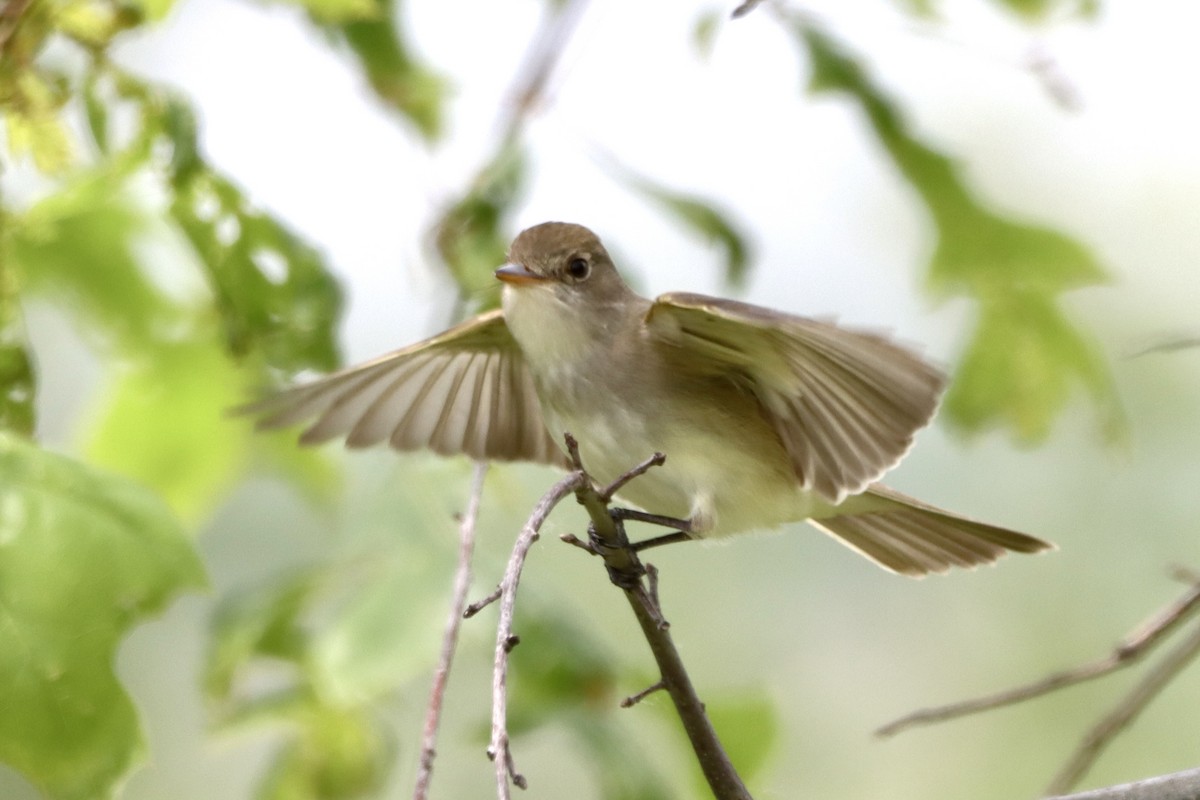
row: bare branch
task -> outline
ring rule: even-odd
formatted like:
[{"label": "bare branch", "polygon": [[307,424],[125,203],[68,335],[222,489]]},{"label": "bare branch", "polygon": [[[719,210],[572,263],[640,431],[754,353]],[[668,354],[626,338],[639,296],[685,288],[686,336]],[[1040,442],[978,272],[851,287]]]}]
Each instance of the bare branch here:
[{"label": "bare branch", "polygon": [[546,93],[546,88],[567,44],[582,18],[587,5],[587,0],[571,0],[558,7],[550,5],[551,15],[539,33],[529,46],[514,86],[509,95],[509,107],[506,112],[507,119],[503,127],[504,133],[498,138],[501,143],[516,139],[529,116],[540,106]]},{"label": "bare branch", "polygon": [[[575,490],[577,501],[585,507],[591,520],[590,547],[603,558],[611,581],[624,591],[660,671],[662,689],[670,696],[710,788],[717,800],[751,800],[751,796],[722,746],[698,696],[673,641],[659,605],[657,574],[640,562],[638,555],[625,534],[622,519],[625,513],[608,509],[608,501],[585,475],[575,440],[567,436],[568,451],[575,467],[584,478]],[[630,472],[648,469],[656,459],[652,459]],[[648,587],[643,578],[649,574],[653,576]]]},{"label": "bare branch", "polygon": [[759,5],[764,1],[762,0],[742,0],[744,1],[731,12],[731,19],[738,19],[743,17],[750,13]]},{"label": "bare branch", "polygon": [[659,680],[648,687],[632,695],[627,697],[620,702],[621,708],[629,708],[637,704],[650,695],[666,688],[663,681]]},{"label": "bare branch", "polygon": [[[642,475],[655,466],[660,466],[665,463],[666,457],[663,453],[657,452],[638,465],[619,476],[611,483],[599,492],[601,499],[606,502],[610,501],[619,490],[630,481]],[[577,449],[574,456],[578,456]]]},{"label": "bare branch", "polygon": [[476,527],[487,466],[485,462],[477,462],[467,508],[462,517],[459,528],[459,553],[450,610],[445,625],[439,659],[435,670],[423,728],[421,753],[413,795],[414,800],[425,800],[428,794],[436,751],[436,740],[447,682],[457,644],[467,594],[471,579],[471,564],[476,534]]},{"label": "bare branch", "polygon": [[1136,662],[1200,607],[1200,585],[1194,585],[1180,598],[1157,613],[1138,627],[1108,656],[1076,668],[1062,671],[1027,685],[954,704],[919,710],[896,720],[878,729],[875,734],[886,737],[918,725],[936,723],[1034,698],[1062,688],[1084,682],[1105,675]]},{"label": "bare branch", "polygon": [[1126,784],[1068,795],[1061,795],[1045,798],[1045,800],[1194,800],[1200,796],[1200,768],[1198,768]]},{"label": "bare branch", "polygon": [[587,479],[583,473],[575,471],[558,481],[538,502],[515,543],[499,588],[500,611],[497,632],[493,670],[492,699],[492,727],[488,756],[494,761],[498,798],[506,800],[511,797],[509,783],[524,789],[527,784],[525,779],[516,769],[511,752],[507,724],[507,678],[509,652],[520,640],[513,632],[513,620],[516,594],[525,560],[529,550],[539,537],[541,528],[549,514],[560,501],[583,485]]},{"label": "bare branch", "polygon": [[474,602],[467,606],[463,613],[463,618],[470,618],[474,616],[482,610],[500,598],[502,591],[502,587],[498,585],[488,595]]},{"label": "bare branch", "polygon": [[[1148,673],[1111,712],[1089,731],[1076,751],[1048,786],[1047,793],[1063,792],[1074,786],[1093,765],[1107,745],[1135,719],[1176,675],[1192,662],[1200,652],[1200,626],[1195,626],[1187,638]],[[1160,794],[1127,795],[1130,796],[1160,799]],[[1200,795],[1195,791],[1196,783],[1192,783],[1193,792],[1186,797],[1194,799]]]}]

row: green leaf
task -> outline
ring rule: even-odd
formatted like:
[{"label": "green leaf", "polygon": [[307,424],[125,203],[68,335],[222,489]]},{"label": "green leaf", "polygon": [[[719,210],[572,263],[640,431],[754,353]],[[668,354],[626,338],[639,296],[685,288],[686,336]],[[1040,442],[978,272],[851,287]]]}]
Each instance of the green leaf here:
[{"label": "green leaf", "polygon": [[[184,136],[174,152],[188,170],[179,174],[170,213],[197,252],[215,296],[227,348],[236,358],[260,350],[269,365],[290,375],[307,369],[327,372],[339,364],[335,335],[342,304],[341,288],[326,269],[321,255],[276,219],[251,208],[238,188],[202,164]],[[190,129],[182,116],[176,130],[184,133]]]},{"label": "green leaf", "polygon": [[452,205],[434,225],[434,239],[439,255],[457,284],[461,295],[473,301],[472,306],[477,311],[499,306],[499,287],[493,272],[505,259],[509,242],[508,220],[523,190],[528,168],[524,155],[518,146],[510,144],[502,147],[476,177],[466,195]]},{"label": "green leaf", "polygon": [[778,713],[771,699],[759,692],[750,692],[740,697],[729,697],[705,703],[705,709],[731,760],[744,780],[753,781],[765,765],[777,741],[779,726]]},{"label": "green leaf", "polygon": [[372,19],[349,22],[336,28],[364,70],[371,86],[380,99],[400,112],[416,129],[427,142],[437,141],[442,136],[444,121],[444,108],[447,92],[447,81],[442,76],[420,62],[411,54],[398,25],[399,15],[392,0],[378,0],[378,12]]},{"label": "green leaf", "polygon": [[620,709],[616,665],[604,646],[588,634],[578,621],[563,616],[560,610],[523,602],[515,626],[522,642],[510,655],[508,722],[510,734],[520,735],[544,726],[563,726],[578,742],[585,757],[572,762],[592,768],[600,795],[608,800],[667,800],[675,795],[667,789],[657,771],[659,760],[628,741],[623,728],[634,711]]},{"label": "green leaf", "polygon": [[381,723],[364,710],[315,705],[296,714],[296,730],[276,757],[269,772],[255,794],[262,800],[347,800],[372,795],[380,790],[385,782],[396,754],[395,742]]},{"label": "green leaf", "polygon": [[109,111],[107,103],[101,96],[101,85],[102,73],[96,69],[92,69],[87,72],[82,89],[82,98],[84,102],[85,115],[91,136],[101,153],[107,153],[110,147],[109,126]]},{"label": "green leaf", "polygon": [[[603,715],[599,709],[586,713],[575,713],[564,718],[572,732],[581,740],[585,757],[573,762],[592,766],[599,789],[598,795],[606,800],[671,800],[679,795],[667,787],[658,772],[658,767],[662,762],[658,755],[630,741],[621,725],[617,724],[614,716],[624,716],[637,711],[608,708]],[[672,734],[678,730],[678,720],[671,720]],[[706,787],[697,797],[706,797],[710,793]]]},{"label": "green leaf", "polygon": [[1030,21],[1037,21],[1045,19],[1055,12],[1065,9],[1066,13],[1076,13],[1082,16],[1089,16],[1095,13],[1094,6],[1099,5],[1091,0],[993,0],[999,5]]},{"label": "green leaf", "polygon": [[90,460],[156,489],[180,517],[192,523],[200,519],[237,477],[247,454],[249,430],[229,419],[226,410],[243,399],[244,377],[218,345],[201,339],[157,348],[121,369],[115,383],[107,390],[98,419],[92,426],[85,449]]},{"label": "green leaf", "polygon": [[316,21],[323,24],[340,24],[352,21],[377,19],[381,14],[382,10],[381,3],[376,0],[288,0],[293,4],[303,7],[312,17]]},{"label": "green leaf", "polygon": [[44,293],[67,307],[126,352],[138,353],[148,346],[174,335],[189,315],[185,307],[167,297],[144,274],[135,255],[135,245],[147,225],[142,212],[133,205],[121,184],[114,185],[109,175],[101,172],[86,174],[33,206],[22,216],[14,217],[8,227],[9,252],[24,291]]},{"label": "green leaf", "polygon": [[8,148],[14,156],[29,154],[38,170],[48,174],[58,174],[66,170],[74,160],[74,146],[66,127],[57,114],[67,98],[66,93],[57,88],[47,77],[32,69],[25,69],[19,73],[2,99],[5,117]]},{"label": "green leaf", "polygon": [[948,414],[959,424],[971,431],[1003,422],[1021,439],[1031,443],[1045,438],[1055,417],[1068,402],[1072,383],[1077,380],[1087,387],[1103,414],[1106,435],[1112,440],[1121,437],[1123,418],[1105,366],[1094,345],[1077,332],[1045,296],[1033,293],[1013,293],[984,303],[979,323],[962,360],[958,374],[944,402]]},{"label": "green leaf", "polygon": [[328,622],[314,639],[310,655],[314,682],[320,695],[343,705],[367,702],[424,673],[434,661],[438,649],[451,575],[430,568],[430,560],[419,544],[406,553],[374,553],[364,560],[345,565],[337,576],[340,590],[326,609]]},{"label": "green leaf", "polygon": [[[304,610],[326,583],[321,570],[312,569],[298,572],[233,595],[224,599],[216,611],[211,628],[210,647],[205,670],[204,688],[209,699],[218,704],[231,704],[231,709],[246,699],[239,694],[236,684],[239,672],[255,659],[266,658],[300,665],[304,660],[310,637],[302,622]],[[222,713],[226,719],[235,716],[234,710]]]},{"label": "green leaf", "polygon": [[[220,711],[220,724],[224,730],[267,724],[286,730],[287,738],[256,796],[281,800],[305,800],[358,797],[381,786],[395,758],[395,743],[371,711],[376,694],[348,700],[325,691],[324,668],[315,647],[325,630],[343,627],[339,624],[317,624],[331,590],[344,583],[346,564],[330,569],[313,569],[297,573],[232,597],[223,602],[216,615],[205,680],[205,691]],[[272,689],[254,691],[254,675],[265,670],[273,676]],[[393,628],[396,618],[394,604],[389,609]],[[355,588],[366,586],[360,581],[351,584]]]},{"label": "green leaf", "polygon": [[55,22],[60,32],[80,42],[97,49],[106,47],[113,36],[120,28],[116,8],[87,0],[65,0],[57,5]]},{"label": "green leaf", "polygon": [[513,650],[510,659],[510,681],[509,726],[512,733],[520,733],[553,721],[571,709],[593,712],[608,712],[617,708],[618,698],[615,680],[615,667],[610,656],[600,644],[588,635],[576,620],[568,619],[549,609],[525,606],[516,626],[522,644]]},{"label": "green leaf", "polygon": [[680,224],[689,232],[709,244],[720,248],[724,255],[725,280],[733,288],[744,286],[751,256],[748,236],[726,211],[720,209],[715,203],[696,196],[671,190],[620,165],[615,165],[615,171],[626,185],[665,211],[671,219]]},{"label": "green leaf", "polygon": [[706,60],[710,58],[715,45],[716,35],[720,30],[724,17],[724,12],[719,10],[711,9],[700,14],[693,23],[692,38],[692,44],[700,58]]},{"label": "green leaf", "polygon": [[36,374],[29,354],[17,296],[14,277],[7,267],[7,257],[0,239],[0,431],[10,431],[29,436],[33,435],[35,427],[35,410]]},{"label": "green leaf", "polygon": [[1099,284],[1107,280],[1104,270],[1087,247],[1059,231],[1007,218],[983,205],[970,191],[953,160],[914,137],[898,108],[866,73],[861,64],[823,32],[800,17],[795,19],[795,32],[810,54],[812,64],[811,91],[841,91],[859,104],[879,142],[931,212],[938,238],[929,273],[929,287],[941,295],[969,295],[980,307],[980,320],[975,336],[965,352],[944,405],[946,418],[969,432],[1004,424],[1020,439],[1030,443],[1044,438],[1066,403],[1073,383],[1083,384],[1100,412],[1103,432],[1109,439],[1119,436],[1124,423],[1107,368],[1090,337],[1069,319],[1058,298],[1066,290]]},{"label": "green leaf", "polygon": [[938,8],[938,0],[896,0],[896,2],[908,12],[917,16],[928,18],[936,17]]},{"label": "green leaf", "polygon": [[0,685],[0,759],[22,772],[50,797],[83,800],[111,797],[120,782],[143,757],[143,744],[134,707],[113,673],[113,659],[121,638],[136,621],[161,610],[177,592],[203,586],[203,568],[179,526],[163,504],[144,488],[0,433],[0,562]]}]

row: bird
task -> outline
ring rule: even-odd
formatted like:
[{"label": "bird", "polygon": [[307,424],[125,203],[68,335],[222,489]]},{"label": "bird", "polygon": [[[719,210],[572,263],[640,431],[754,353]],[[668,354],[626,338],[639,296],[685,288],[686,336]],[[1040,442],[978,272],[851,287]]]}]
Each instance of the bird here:
[{"label": "bird", "polygon": [[593,478],[609,483],[649,452],[665,453],[665,463],[624,485],[617,498],[653,514],[677,519],[685,538],[708,540],[805,521],[889,571],[914,577],[993,562],[1008,551],[1031,553],[1054,548],[1039,538],[951,513],[877,482],[909,452],[916,433],[932,420],[947,379],[940,370],[884,335],[726,299],[678,291],[644,299],[624,281],[598,236],[580,224],[548,221],[520,232],[495,275],[503,284],[501,307],[475,316],[441,334],[309,383],[288,388],[243,407],[264,430],[308,423],[299,440],[308,445],[342,438],[350,449],[385,443],[399,451],[425,450],[483,460],[536,462],[566,468],[563,434],[573,434]]}]

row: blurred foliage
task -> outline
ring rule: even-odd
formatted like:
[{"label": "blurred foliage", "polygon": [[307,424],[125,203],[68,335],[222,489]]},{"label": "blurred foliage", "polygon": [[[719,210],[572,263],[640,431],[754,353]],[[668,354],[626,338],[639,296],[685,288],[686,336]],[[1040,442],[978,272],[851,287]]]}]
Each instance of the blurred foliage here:
[{"label": "blurred foliage", "polygon": [[[35,425],[35,409],[36,375],[29,351],[17,296],[15,281],[2,248],[0,248],[0,431],[11,431],[28,436],[32,435]],[[0,211],[0,225],[5,223]],[[4,235],[0,231],[0,242]]]},{"label": "blurred foliage", "polygon": [[543,726],[555,726],[569,734],[589,757],[602,796],[608,800],[664,800],[675,796],[658,772],[658,760],[630,743],[622,730],[622,715],[651,713],[644,709],[622,710],[619,705],[617,664],[590,635],[573,620],[563,617],[561,612],[525,599],[519,624],[522,643],[510,655],[509,733],[515,738]]},{"label": "blurred foliage", "polygon": [[[53,797],[108,797],[144,755],[134,709],[112,671],[113,654],[130,626],[204,578],[186,538],[255,462],[278,472],[311,497],[331,497],[338,475],[328,460],[278,437],[256,436],[224,412],[251,391],[307,370],[328,371],[339,365],[335,334],[343,297],[320,252],[207,160],[189,101],[114,64],[107,51],[119,36],[168,15],[172,0],[11,0],[0,11],[0,92],[5,166],[28,165],[46,187],[26,206],[0,197],[0,571],[0,757]],[[395,737],[377,713],[383,700],[423,674],[434,655],[445,582],[412,532],[432,529],[435,521],[408,507],[393,515],[411,529],[384,551],[354,554],[301,572],[271,577],[220,602],[203,686],[220,730],[264,725],[283,732],[284,740],[258,790],[263,798],[350,798],[377,794],[396,759]],[[973,197],[950,159],[914,137],[899,110],[847,50],[806,21],[794,29],[813,64],[813,91],[839,91],[858,103],[885,150],[928,207],[939,235],[928,284],[941,295],[964,294],[980,307],[980,320],[946,404],[953,419],[970,430],[1001,423],[1028,441],[1044,437],[1077,382],[1089,389],[1113,429],[1119,417],[1108,374],[1090,338],[1061,311],[1059,294],[1103,280],[1103,272],[1085,247],[1056,231],[996,215]],[[614,710],[620,668],[575,620],[535,605],[522,609],[524,645],[513,652],[513,733],[563,726],[587,755],[602,796],[627,800],[671,797],[657,759],[625,738]],[[499,303],[492,272],[503,260],[521,202],[537,173],[525,136],[555,59],[534,71],[481,169],[430,224],[431,249],[457,286],[464,309],[481,310]],[[352,60],[380,101],[397,112],[421,147],[437,147],[445,133],[449,82],[414,53],[399,4],[390,0],[291,0],[334,48]],[[52,305],[70,319],[102,362],[105,380],[79,445],[86,465],[34,445],[37,381],[21,309],[30,300]],[[722,251],[727,282],[742,286],[752,262],[751,233],[720,205],[618,167],[617,179],[672,221]],[[751,695],[713,703],[709,709],[747,777],[768,763],[778,728],[769,698]],[[1064,8],[1095,14],[1095,2],[995,0],[1025,18],[1043,17]],[[426,472],[404,482],[409,496],[442,496],[452,484]],[[691,34],[701,56],[711,51],[722,23],[709,12]],[[913,13],[937,14],[938,0],[900,0]],[[547,13],[565,14],[569,4],[552,2]],[[52,44],[73,57],[45,57]]]},{"label": "blurred foliage", "polygon": [[[257,797],[283,800],[352,798],[367,796],[382,785],[395,756],[393,739],[372,709],[373,693],[354,701],[337,698],[324,689],[323,671],[313,653],[322,631],[337,630],[338,625],[316,626],[311,619],[312,610],[331,589],[333,574],[330,570],[317,569],[278,579],[226,599],[216,614],[204,687],[218,719],[218,730],[265,726],[285,729],[286,738],[258,789]],[[270,689],[256,691],[254,678],[264,672],[276,678],[266,682]]]},{"label": "blurred foliage", "polygon": [[1079,242],[1056,230],[1011,220],[985,207],[968,188],[953,160],[914,137],[895,102],[872,80],[860,62],[810,20],[799,16],[792,18],[794,32],[812,61],[810,92],[841,92],[860,106],[872,130],[899,171],[919,195],[933,218],[938,238],[929,273],[929,286],[940,296],[964,295],[979,305],[978,324],[957,368],[944,404],[944,416],[967,432],[1003,426],[1028,443],[1044,439],[1069,399],[1072,384],[1079,382],[1089,391],[1101,414],[1103,431],[1111,438],[1121,435],[1123,419],[1109,372],[1092,337],[1071,321],[1058,298],[1064,291],[1103,283],[1107,277],[1091,252]]},{"label": "blurred foliage", "polygon": [[367,0],[377,8],[368,18],[344,20],[329,29],[342,38],[361,66],[372,88],[380,99],[401,113],[415,128],[426,141],[432,143],[440,139],[444,131],[444,108],[448,91],[447,81],[413,56],[406,45],[398,22],[399,10],[391,0]]},{"label": "blurred foliage", "polygon": [[137,621],[162,609],[178,592],[204,585],[203,569],[179,525],[155,494],[126,480],[41,449],[19,437],[0,432],[0,592],[0,688],[0,758],[25,773],[51,797],[87,800],[110,796],[113,789],[145,755],[134,706],[112,672],[118,644]]},{"label": "blurred foliage", "polygon": [[[747,692],[740,695],[731,695],[706,701],[705,709],[715,729],[721,733],[723,742],[732,761],[745,781],[753,783],[766,765],[777,741],[780,727],[775,702],[761,692]],[[702,796],[707,787],[704,777],[697,767],[693,775],[696,796]]]},{"label": "blurred foliage", "polygon": [[521,196],[529,166],[515,135],[504,141],[490,160],[478,173],[463,196],[450,204],[433,225],[432,236],[437,253],[457,285],[460,297],[469,301],[469,307],[477,312],[499,307],[501,289],[493,276],[495,269],[505,261],[510,237],[511,217]]},{"label": "blurred foliage", "polygon": [[712,201],[688,194],[669,189],[614,162],[611,169],[628,188],[662,210],[667,217],[708,244],[718,246],[724,253],[724,272],[726,282],[733,288],[744,287],[752,257],[748,233],[738,224],[733,221],[731,215]]},{"label": "blurred foliage", "polygon": [[[1090,18],[1098,14],[1101,6],[1099,0],[993,0],[994,4],[1032,21],[1044,20],[1054,14],[1077,15],[1084,18]],[[923,16],[935,16],[943,0],[896,0],[906,11]]]}]

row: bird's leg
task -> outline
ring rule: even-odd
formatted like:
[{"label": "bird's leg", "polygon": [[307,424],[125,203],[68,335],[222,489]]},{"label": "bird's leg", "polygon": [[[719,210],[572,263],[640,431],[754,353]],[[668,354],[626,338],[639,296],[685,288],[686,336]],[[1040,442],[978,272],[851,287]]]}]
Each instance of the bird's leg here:
[{"label": "bird's leg", "polygon": [[673,533],[661,535],[630,544],[631,549],[635,552],[640,552],[647,549],[664,545],[688,541],[692,540],[691,535],[683,531],[677,531]]},{"label": "bird's leg", "polygon": [[675,529],[674,533],[666,534],[630,544],[631,548],[636,552],[651,548],[673,543],[691,540],[692,521],[624,508],[614,508],[611,512],[614,518],[620,520],[633,520]]}]

